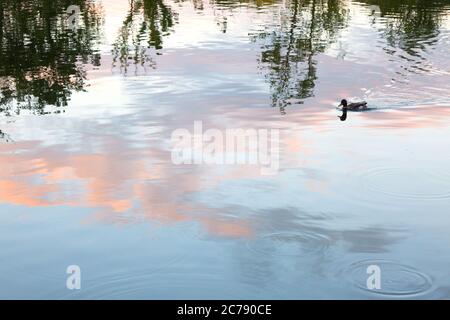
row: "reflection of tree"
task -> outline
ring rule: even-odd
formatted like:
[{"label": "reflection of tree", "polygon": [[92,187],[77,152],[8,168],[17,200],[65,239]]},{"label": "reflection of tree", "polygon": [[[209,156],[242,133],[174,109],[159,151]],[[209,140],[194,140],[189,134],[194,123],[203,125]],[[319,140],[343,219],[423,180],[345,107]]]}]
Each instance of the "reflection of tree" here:
[{"label": "reflection of tree", "polygon": [[[45,105],[66,106],[72,91],[82,91],[85,84],[85,72],[81,64],[88,63],[99,65],[100,56],[94,53],[93,45],[99,34],[100,15],[97,7],[92,3],[82,0],[29,0],[25,1],[17,0],[1,0],[0,5],[0,110],[9,114],[13,110],[18,113],[24,108],[32,110],[37,113],[44,113]],[[67,29],[65,9],[72,4],[78,5],[82,12],[80,19],[80,28],[74,32]]]},{"label": "reflection of tree", "polygon": [[12,142],[13,142],[12,138],[6,133],[4,133],[1,129],[0,131],[0,141],[3,141],[7,143]]},{"label": "reflection of tree", "polygon": [[259,34],[255,36],[255,40],[263,41],[262,52],[260,61],[262,67],[267,73],[266,77],[272,89],[272,105],[279,107],[283,114],[289,100],[298,100],[300,104],[305,99],[312,96],[317,78],[316,71],[316,62],[314,58],[317,53],[323,52],[335,40],[338,30],[344,26],[347,20],[347,14],[339,0],[330,0],[326,1],[314,0],[305,1],[293,0],[289,5],[288,10],[282,14],[287,16],[284,23],[273,31]]},{"label": "reflection of tree", "polygon": [[113,47],[114,63],[119,62],[121,69],[125,74],[130,63],[138,65],[154,67],[154,63],[149,53],[151,49],[162,50],[163,36],[168,34],[175,23],[177,17],[170,7],[164,4],[162,0],[129,0],[130,9],[121,27],[116,41]]},{"label": "reflection of tree", "polygon": [[385,19],[385,27],[383,30],[384,36],[391,47],[403,49],[406,53],[412,56],[420,57],[420,52],[427,49],[427,47],[436,43],[439,32],[444,15],[449,6],[448,0],[438,0],[434,1],[422,0],[366,0],[365,3],[378,6],[381,10],[381,14]]}]

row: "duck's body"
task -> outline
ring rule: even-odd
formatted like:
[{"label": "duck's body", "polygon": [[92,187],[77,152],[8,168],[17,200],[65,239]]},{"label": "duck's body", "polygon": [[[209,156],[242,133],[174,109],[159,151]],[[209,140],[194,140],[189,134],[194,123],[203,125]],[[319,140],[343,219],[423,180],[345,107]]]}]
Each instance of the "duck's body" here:
[{"label": "duck's body", "polygon": [[361,102],[357,102],[348,104],[347,100],[343,99],[345,100],[342,100],[340,106],[342,106],[344,110],[345,109],[352,111],[360,110],[362,109],[366,109],[367,107],[367,102],[363,101]]},{"label": "duck's body", "polygon": [[363,101],[361,102],[359,102],[348,104],[347,107],[348,110],[358,110],[367,108],[367,102]]}]

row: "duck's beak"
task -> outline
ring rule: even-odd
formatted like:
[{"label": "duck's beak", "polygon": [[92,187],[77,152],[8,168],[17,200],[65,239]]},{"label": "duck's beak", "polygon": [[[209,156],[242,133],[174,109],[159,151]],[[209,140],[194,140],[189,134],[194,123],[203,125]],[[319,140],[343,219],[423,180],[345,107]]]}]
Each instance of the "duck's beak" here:
[{"label": "duck's beak", "polygon": [[342,102],[338,107],[339,107],[343,106]]}]

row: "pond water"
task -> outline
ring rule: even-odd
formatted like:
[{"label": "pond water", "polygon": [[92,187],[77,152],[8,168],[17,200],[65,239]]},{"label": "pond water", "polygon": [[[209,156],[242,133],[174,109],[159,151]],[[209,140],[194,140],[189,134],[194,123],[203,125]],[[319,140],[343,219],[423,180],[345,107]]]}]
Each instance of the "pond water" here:
[{"label": "pond water", "polygon": [[[450,1],[260,0],[177,0],[27,1],[1,0],[0,15],[0,298],[55,299],[321,299],[450,298],[450,98]],[[193,133],[195,124],[222,132],[230,128],[270,129],[279,132],[279,162],[276,172],[262,175],[261,164],[174,164],[171,134],[182,127]],[[349,112],[346,121],[340,121],[337,107],[343,98],[368,101],[370,112]],[[77,264],[81,270],[81,290],[68,290],[66,267]],[[374,289],[367,285],[371,265],[380,268],[380,286]],[[78,6],[79,12],[65,13],[70,5]],[[76,16],[72,27],[66,23]]]}]

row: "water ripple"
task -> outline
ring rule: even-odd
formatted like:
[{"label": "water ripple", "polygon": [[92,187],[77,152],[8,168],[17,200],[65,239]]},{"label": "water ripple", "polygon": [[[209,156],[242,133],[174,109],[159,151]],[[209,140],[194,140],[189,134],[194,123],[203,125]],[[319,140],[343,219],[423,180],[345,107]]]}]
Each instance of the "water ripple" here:
[{"label": "water ripple", "polygon": [[327,251],[331,241],[329,237],[326,235],[315,232],[302,231],[300,232],[281,232],[264,235],[252,241],[247,243],[248,248],[253,251],[267,255],[284,256],[320,255]]},{"label": "water ripple", "polygon": [[365,189],[372,192],[380,193],[387,196],[400,199],[419,200],[438,200],[450,198],[450,187],[448,177],[444,174],[426,171],[401,168],[394,168],[382,167],[380,168],[374,168],[367,171],[360,176],[360,181]]},{"label": "water ripple", "polygon": [[[425,294],[430,292],[433,286],[432,278],[426,274],[419,271],[412,267],[389,260],[364,260],[350,265],[345,271],[346,280],[352,283],[357,289],[376,295],[380,295],[394,297],[411,297]],[[380,270],[381,289],[368,289],[367,280],[370,275],[367,271],[368,266],[378,266]]]}]

